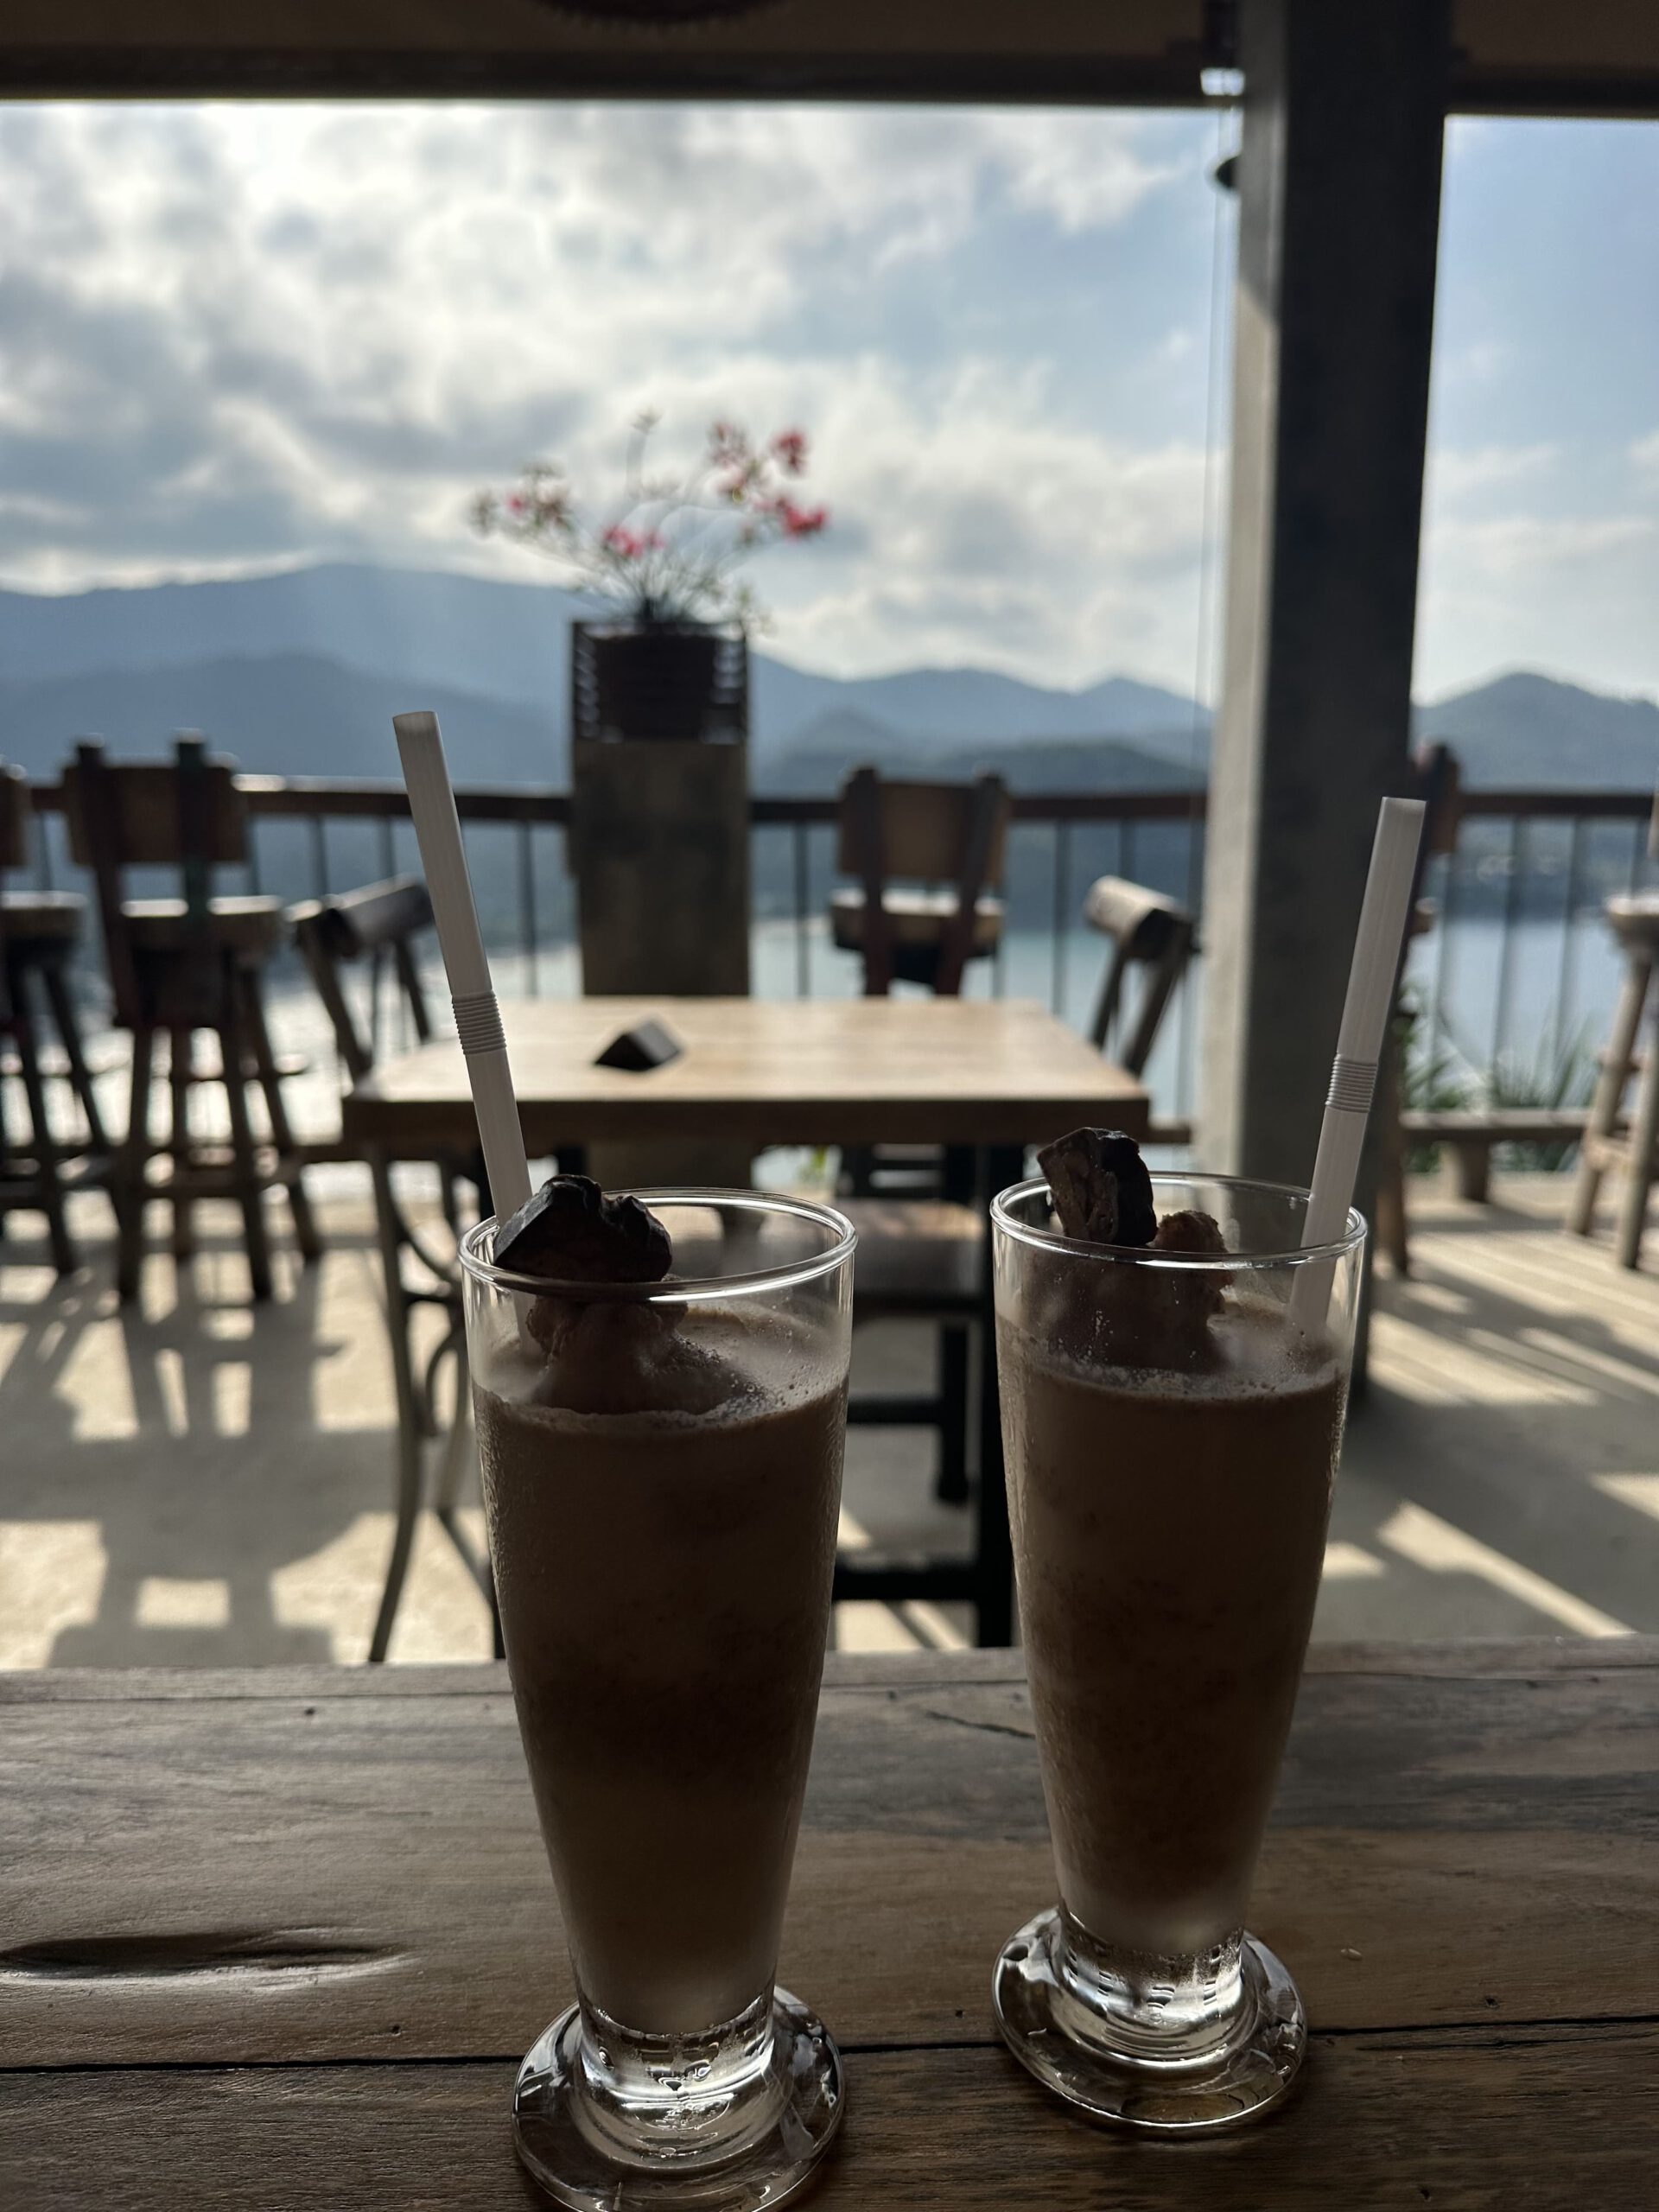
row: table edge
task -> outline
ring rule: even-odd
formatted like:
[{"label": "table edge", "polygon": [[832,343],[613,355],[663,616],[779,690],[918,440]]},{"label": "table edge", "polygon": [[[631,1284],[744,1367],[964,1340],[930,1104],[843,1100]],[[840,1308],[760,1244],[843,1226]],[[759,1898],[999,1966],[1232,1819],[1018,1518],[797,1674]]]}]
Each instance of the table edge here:
[{"label": "table edge", "polygon": [[[283,1701],[341,1698],[503,1697],[511,1692],[503,1662],[474,1663],[380,1666],[334,1664],[189,1669],[178,1668],[54,1669],[0,1672],[0,1706],[140,1702]],[[1310,1675],[1440,1679],[1530,1679],[1548,1675],[1622,1672],[1659,1668],[1659,1635],[1612,1639],[1551,1637],[1461,1640],[1439,1643],[1357,1642],[1315,1643],[1309,1650],[1306,1670]],[[828,1655],[823,1688],[831,1694],[1024,1683],[1024,1654],[1012,1649],[956,1652]]]}]

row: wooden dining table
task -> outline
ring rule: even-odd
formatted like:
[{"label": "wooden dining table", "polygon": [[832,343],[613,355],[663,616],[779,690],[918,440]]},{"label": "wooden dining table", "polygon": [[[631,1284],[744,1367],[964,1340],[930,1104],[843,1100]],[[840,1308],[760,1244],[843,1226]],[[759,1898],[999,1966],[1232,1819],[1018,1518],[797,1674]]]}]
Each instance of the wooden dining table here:
[{"label": "wooden dining table", "polygon": [[[1034,1001],[945,999],[594,998],[506,1001],[502,1015],[525,1141],[532,1158],[599,1139],[745,1141],[753,1148],[916,1142],[980,1147],[1024,1147],[1107,1114],[1132,1136],[1145,1131],[1148,1109],[1146,1089]],[[385,1060],[343,1102],[343,1135],[349,1147],[416,1159],[477,1141],[463,1057],[454,1042],[435,1041]],[[649,1018],[663,1022],[683,1048],[678,1058],[639,1074],[596,1064],[612,1040]]]},{"label": "wooden dining table", "polygon": [[[525,1144],[532,1160],[598,1141],[639,1144],[715,1141],[743,1148],[925,1143],[973,1150],[981,1202],[1019,1177],[1025,1151],[1083,1123],[1107,1123],[1139,1137],[1148,1126],[1146,1088],[1034,1001],[927,999],[591,998],[505,1002],[501,1010]],[[470,1153],[477,1140],[464,1057],[454,1041],[434,1041],[384,1060],[345,1097],[343,1144],[372,1164],[398,1411],[397,1529],[371,1654],[385,1656],[420,1510],[428,1496],[424,1443],[438,1427],[410,1334],[410,1235],[392,1192],[391,1163]],[[846,1561],[839,1572],[839,1596],[965,1598],[975,1606],[982,1643],[1001,1644],[1010,1636],[1012,1587],[994,1360],[980,1360],[976,1424],[981,1472],[971,1563]],[[681,1049],[675,1058],[639,1073],[598,1064],[607,1046],[648,1020],[664,1024]],[[442,1515],[475,1573],[485,1573],[445,1504]],[[988,1241],[980,1269],[981,1306],[989,1313]]]},{"label": "wooden dining table", "polygon": [[[846,2121],[809,2202],[871,2212],[1649,2212],[1659,2199],[1659,1640],[1314,1647],[1255,1888],[1250,1923],[1296,1973],[1311,2019],[1307,2066],[1286,2106],[1238,2132],[1172,2143],[1103,2130],[1073,2116],[1027,2077],[997,2041],[988,1999],[995,1950],[1054,1891],[1029,1705],[1017,1651],[830,1657],[783,1948],[781,1975],[823,2012],[845,2056]],[[522,2212],[539,2201],[513,2161],[507,2101],[518,2056],[572,1990],[503,1669],[471,1668],[27,1674],[0,1677],[0,2202],[9,2212]]]}]

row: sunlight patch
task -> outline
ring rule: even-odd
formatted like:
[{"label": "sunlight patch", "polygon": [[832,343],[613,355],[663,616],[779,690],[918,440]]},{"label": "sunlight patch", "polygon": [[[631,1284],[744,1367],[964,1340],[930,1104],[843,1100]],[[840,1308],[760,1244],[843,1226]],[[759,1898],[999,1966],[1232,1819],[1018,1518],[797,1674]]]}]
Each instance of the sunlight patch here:
[{"label": "sunlight patch", "polygon": [[1617,1637],[1634,1633],[1628,1626],[1419,1506],[1403,1503],[1379,1533],[1380,1541],[1414,1564],[1433,1573],[1466,1573],[1521,1600],[1574,1633],[1591,1637]]},{"label": "sunlight patch", "polygon": [[138,1586],[134,1618],[138,1627],[150,1629],[222,1629],[230,1625],[231,1599],[228,1583],[222,1578],[187,1580],[152,1576],[144,1578]]}]

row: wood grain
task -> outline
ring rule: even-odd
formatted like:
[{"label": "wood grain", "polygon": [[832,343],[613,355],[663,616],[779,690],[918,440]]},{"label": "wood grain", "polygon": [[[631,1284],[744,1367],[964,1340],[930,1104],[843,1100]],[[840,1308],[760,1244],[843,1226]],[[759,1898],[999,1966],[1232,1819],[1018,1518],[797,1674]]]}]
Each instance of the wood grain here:
[{"label": "wood grain", "polygon": [[[0,1684],[0,2066],[508,2057],[569,1996],[561,1935],[501,1669],[294,1670],[215,1675],[16,1676]],[[1459,1668],[1456,1650],[1315,1652],[1257,1886],[1252,1923],[1293,1962],[1319,2029],[1344,2032],[1569,2018],[1637,2018],[1654,2010],[1646,1966],[1659,1952],[1659,1644],[1478,1646]],[[1034,1744],[1016,1654],[831,1661],[784,1953],[784,1977],[817,2002],[848,2049],[989,2042],[987,1979],[997,1945],[1052,1891]]]},{"label": "wood grain", "polygon": [[[1102,2132],[1071,2119],[996,2049],[849,2054],[847,2122],[810,2203],[873,2212],[1649,2212],[1659,2147],[1659,2101],[1645,2093],[1659,2065],[1659,2030],[1650,2024],[1536,2031],[1319,2037],[1298,2092],[1283,2111],[1253,2128],[1202,2142],[1161,2144]],[[512,2062],[365,2067],[160,2069],[0,2076],[0,2173],[19,2212],[220,2212],[231,2203],[244,2212],[522,2212],[542,2202],[515,2165],[507,2119]]]},{"label": "wood grain", "polygon": [[[1148,1107],[1144,1090],[1035,1002],[948,999],[766,1001],[748,999],[593,998],[567,1001],[509,1002],[502,1010],[526,1141],[532,1156],[594,1138],[741,1138],[754,1146],[919,1141],[992,1146],[1042,1142],[1083,1122],[1107,1118],[1132,1135],[1144,1133]],[[416,1155],[471,1141],[471,1099],[459,1047],[435,1043],[391,1058],[346,1099],[343,1112],[347,1141]],[[595,1056],[620,1031],[652,1015],[665,1021],[687,1047],[680,1059],[640,1076],[593,1065]]]}]

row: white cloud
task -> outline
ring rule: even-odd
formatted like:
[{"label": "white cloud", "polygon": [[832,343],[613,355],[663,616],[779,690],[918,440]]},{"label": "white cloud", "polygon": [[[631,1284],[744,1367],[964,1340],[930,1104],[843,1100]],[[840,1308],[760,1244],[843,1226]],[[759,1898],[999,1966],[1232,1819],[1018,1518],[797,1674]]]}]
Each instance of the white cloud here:
[{"label": "white cloud", "polygon": [[1427,505],[1459,503],[1481,492],[1536,477],[1554,465],[1559,454],[1555,446],[1542,442],[1522,446],[1490,445],[1475,448],[1436,448],[1430,450],[1426,473],[1425,499]]},{"label": "white cloud", "polygon": [[1118,433],[1066,421],[1039,366],[1012,372],[997,328],[956,349],[947,330],[847,336],[873,277],[941,282],[993,215],[1046,224],[1057,238],[1110,231],[1198,171],[1163,125],[1125,116],[677,106],[275,108],[228,106],[0,111],[0,574],[33,583],[224,573],[327,552],[450,563],[524,560],[473,542],[463,520],[470,491],[537,452],[557,451],[577,474],[613,482],[622,428],[642,405],[664,410],[667,442],[689,447],[714,413],[809,424],[820,461],[810,489],[836,506],[842,531],[763,579],[781,614],[779,645],[851,668],[925,656],[988,658],[1081,680],[1122,664],[1178,680],[1190,671],[1199,455],[1178,443],[1138,451]]},{"label": "white cloud", "polygon": [[1624,556],[1659,538],[1659,518],[1638,514],[1550,517],[1520,513],[1483,521],[1442,523],[1433,542],[1440,559],[1452,558],[1467,572],[1494,582],[1511,582],[1528,576],[1577,570],[1583,563],[1607,555]]}]

